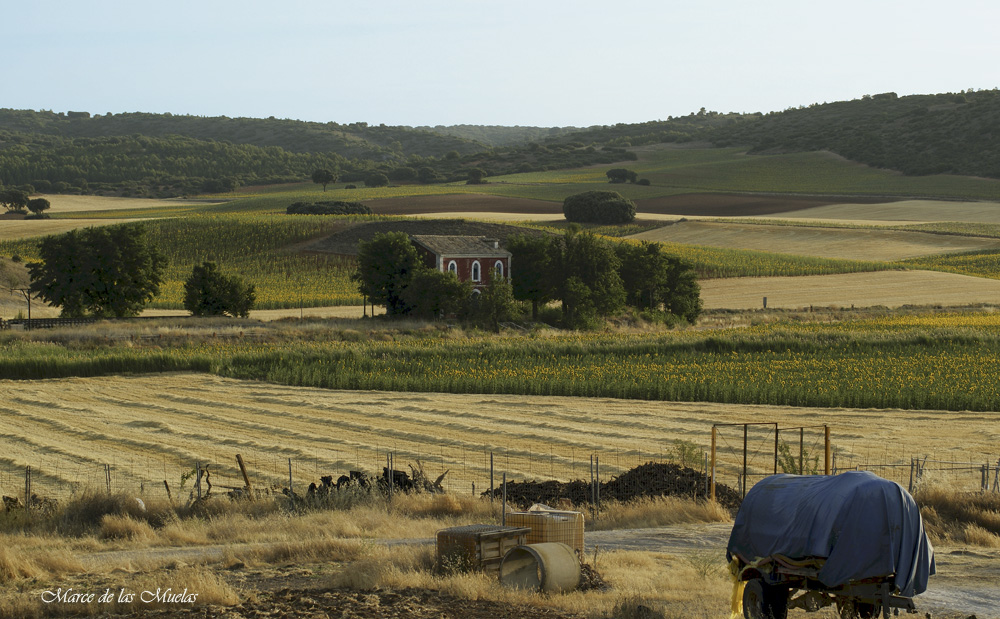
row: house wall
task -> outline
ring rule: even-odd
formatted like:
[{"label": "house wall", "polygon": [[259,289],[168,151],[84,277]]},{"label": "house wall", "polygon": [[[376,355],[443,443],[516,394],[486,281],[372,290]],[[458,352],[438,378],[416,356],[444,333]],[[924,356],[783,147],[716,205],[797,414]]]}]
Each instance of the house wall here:
[{"label": "house wall", "polygon": [[490,276],[495,264],[499,260],[503,265],[504,278],[509,278],[510,268],[510,263],[509,258],[479,258],[457,257],[455,258],[444,256],[440,268],[443,272],[447,272],[450,262],[455,261],[457,269],[457,275],[460,281],[472,281],[472,277],[473,263],[478,261],[481,268],[481,281],[474,283],[478,286],[487,286],[490,280]]}]

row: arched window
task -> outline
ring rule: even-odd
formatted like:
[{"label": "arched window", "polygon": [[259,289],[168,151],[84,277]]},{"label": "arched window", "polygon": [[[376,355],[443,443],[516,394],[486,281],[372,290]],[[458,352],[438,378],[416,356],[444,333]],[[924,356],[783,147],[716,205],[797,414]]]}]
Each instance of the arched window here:
[{"label": "arched window", "polygon": [[481,267],[479,261],[474,261],[472,264],[471,277],[472,281],[477,282],[481,281]]},{"label": "arched window", "polygon": [[498,260],[495,262],[494,269],[502,280],[504,276],[504,266],[502,260]]},{"label": "arched window", "polygon": [[448,267],[447,268],[448,272],[455,274],[457,276],[458,272],[457,265],[456,261],[453,260],[448,263]]}]

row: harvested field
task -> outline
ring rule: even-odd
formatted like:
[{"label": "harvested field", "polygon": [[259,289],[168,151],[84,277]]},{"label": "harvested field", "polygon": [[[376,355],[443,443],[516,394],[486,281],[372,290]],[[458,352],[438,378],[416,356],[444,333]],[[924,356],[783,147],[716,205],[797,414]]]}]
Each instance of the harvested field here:
[{"label": "harvested field", "polygon": [[409,215],[440,212],[479,213],[540,214],[554,214],[562,217],[562,205],[558,202],[518,198],[512,198],[483,194],[448,194],[444,195],[414,196],[365,201],[376,214],[389,215]]},{"label": "harvested field", "polygon": [[222,200],[188,199],[173,198],[169,199],[135,198],[127,198],[81,195],[68,195],[55,194],[40,196],[49,200],[51,204],[50,213],[128,210],[152,208],[217,204],[223,202]]},{"label": "harvested field", "polygon": [[[243,486],[233,458],[241,452],[256,486],[288,485],[288,459],[292,460],[295,485],[300,489],[324,475],[338,476],[352,470],[381,471],[388,449],[395,453],[396,469],[405,470],[419,461],[430,478],[448,471],[443,485],[455,493],[489,489],[489,453],[494,452],[497,478],[505,471],[510,479],[586,479],[590,454],[599,453],[603,480],[648,461],[670,459],[679,439],[707,450],[712,424],[772,420],[786,427],[829,423],[840,464],[905,459],[917,451],[934,459],[982,462],[994,457],[1000,436],[994,413],[843,409],[633,401],[596,398],[336,391],[233,380],[198,374],[159,375],[0,382],[5,427],[0,439],[0,491],[9,495],[24,489],[24,466],[31,466],[36,494],[65,497],[71,487],[105,487],[105,464],[110,465],[112,490],[132,492],[143,486],[155,496],[162,495],[165,478],[178,493],[187,494],[180,477],[200,462],[211,467],[213,485]],[[720,436],[720,482],[734,487],[737,462],[731,452],[742,439],[742,431],[731,429]],[[750,464],[753,474],[770,473],[769,439],[751,436],[755,457]],[[820,432],[806,433],[806,448],[811,454],[822,453]]]},{"label": "harvested field", "polygon": [[762,307],[762,298],[767,296],[767,307],[794,309],[812,306],[823,307],[868,307],[875,306],[898,307],[905,305],[933,305],[952,306],[974,304],[1000,304],[1000,280],[988,279],[934,271],[886,271],[882,272],[792,277],[732,278],[701,281],[701,296],[707,309],[758,309]]},{"label": "harvested field", "polygon": [[15,240],[64,233],[75,229],[96,226],[103,226],[136,221],[135,219],[113,218],[111,219],[47,219],[37,220],[5,219],[0,224],[0,241]]},{"label": "harvested field", "polygon": [[[841,202],[844,198],[833,196],[799,196],[775,194],[771,195],[751,194],[694,193],[635,200],[639,215],[652,214],[659,214],[685,216],[724,217],[764,216],[778,214],[786,215],[791,212],[798,212]],[[872,198],[871,202],[885,202],[884,198]],[[868,199],[859,199],[859,202],[868,203]]]},{"label": "harvested field", "polygon": [[905,201],[862,204],[856,203],[836,203],[782,213],[783,218],[850,221],[878,221],[911,223],[942,222],[1000,223],[1000,203],[992,202],[963,202],[924,200],[903,200]]},{"label": "harvested field", "polygon": [[633,235],[632,239],[764,251],[788,254],[840,259],[892,261],[935,254],[1000,249],[1000,240],[895,230],[745,224],[695,221],[686,221]]}]

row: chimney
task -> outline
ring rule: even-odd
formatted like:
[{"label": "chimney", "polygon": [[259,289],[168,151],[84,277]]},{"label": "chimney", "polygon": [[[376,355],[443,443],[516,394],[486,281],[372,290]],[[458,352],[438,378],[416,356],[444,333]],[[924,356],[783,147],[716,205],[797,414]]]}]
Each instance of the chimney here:
[{"label": "chimney", "polygon": [[482,237],[482,241],[494,249],[499,249],[499,240],[485,237]]}]

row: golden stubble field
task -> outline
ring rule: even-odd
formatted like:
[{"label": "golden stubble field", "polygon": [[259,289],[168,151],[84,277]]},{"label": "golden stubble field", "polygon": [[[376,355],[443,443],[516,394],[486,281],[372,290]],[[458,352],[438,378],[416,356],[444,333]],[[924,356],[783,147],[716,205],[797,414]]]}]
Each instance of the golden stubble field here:
[{"label": "golden stubble field", "polygon": [[[210,465],[214,484],[241,486],[234,455],[242,453],[257,484],[287,486],[291,458],[293,481],[300,491],[324,474],[337,477],[351,470],[381,471],[388,450],[394,452],[397,470],[420,461],[431,478],[449,470],[444,486],[455,493],[480,492],[489,487],[489,455],[492,450],[497,481],[504,471],[513,479],[586,479],[591,454],[600,456],[603,479],[651,459],[671,457],[678,439],[708,450],[712,423],[776,422],[783,428],[829,424],[840,469],[860,464],[883,465],[917,456],[979,464],[996,458],[1000,432],[994,413],[803,408],[533,396],[335,391],[234,380],[199,374],[158,375],[0,382],[0,412],[5,421],[0,438],[0,489],[5,495],[23,491],[25,466],[31,466],[35,491],[58,496],[87,487],[104,488],[109,464],[113,490],[163,493],[163,479],[177,492],[190,493],[190,482],[181,490],[181,476],[199,462]],[[719,436],[720,481],[734,486],[742,441],[742,429],[725,428]],[[773,434],[761,428],[750,433],[750,472],[768,474],[773,464]],[[814,456],[822,453],[822,430],[812,428],[805,433],[805,451]],[[790,432],[786,439],[798,449],[798,431]]]},{"label": "golden stubble field", "polygon": [[937,254],[1000,249],[1000,240],[978,237],[934,234],[923,232],[877,229],[840,228],[690,221],[686,221],[633,235],[631,239],[741,249],[827,258],[842,259],[892,261]]}]

